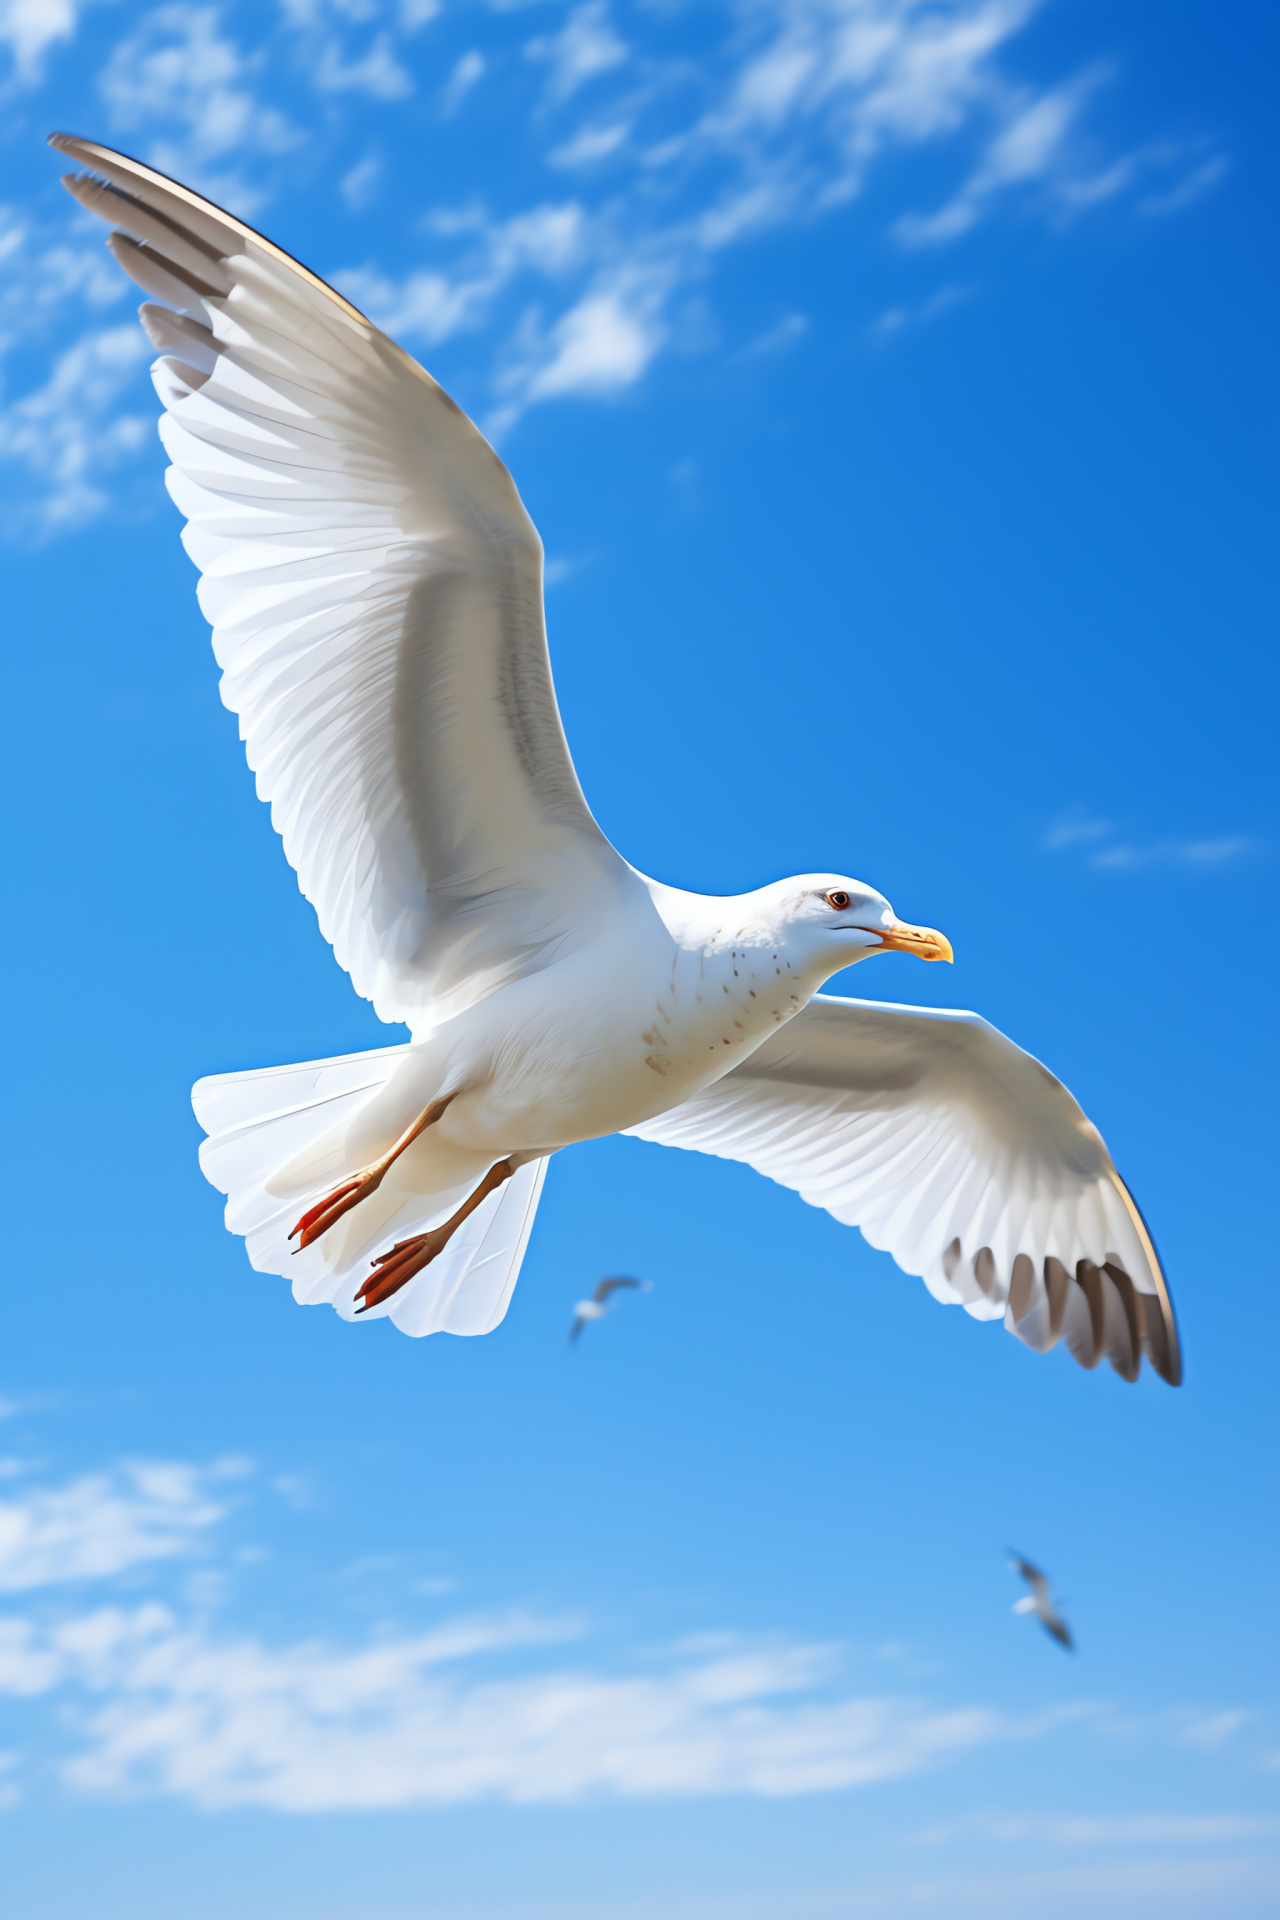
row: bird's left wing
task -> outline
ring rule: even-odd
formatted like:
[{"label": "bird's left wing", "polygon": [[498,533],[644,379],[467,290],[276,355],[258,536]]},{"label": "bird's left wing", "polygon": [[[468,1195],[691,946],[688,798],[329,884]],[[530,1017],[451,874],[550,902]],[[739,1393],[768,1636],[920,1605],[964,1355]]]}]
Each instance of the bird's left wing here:
[{"label": "bird's left wing", "polygon": [[1050,1590],[1047,1576],[1022,1556],[1014,1555],[1009,1564],[1031,1587],[1037,1598],[1048,1604],[1050,1599]]},{"label": "bird's left wing", "polygon": [[593,1296],[596,1302],[601,1304],[605,1303],[613,1292],[620,1289],[637,1289],[643,1284],[635,1278],[619,1276],[610,1276],[601,1280],[594,1290]]},{"label": "bird's left wing", "polygon": [[1106,1357],[1127,1380],[1137,1378],[1142,1352],[1171,1385],[1182,1377],[1173,1309],[1151,1237],[1100,1136],[1065,1087],[1048,1070],[977,1016],[818,996],[738,1067],[700,1095],[628,1131],[642,1138],[745,1162],[861,1232],[944,1302],[963,1304],[976,1319],[1003,1318],[1009,1330],[1040,1352],[1062,1340],[1086,1368]]},{"label": "bird's left wing", "polygon": [[50,143],[92,171],[63,181],[78,202],[114,227],[107,244],[120,265],[152,298],[140,315],[160,358],[154,367],[173,498],[188,522],[183,541],[202,575],[199,594],[257,785],[338,960],[384,1019],[426,1025],[530,968],[601,880],[627,885],[631,872],[598,831],[577,781],[555,702],[543,624],[541,543],[503,463],[435,381],[341,296],[253,230],[151,168],[92,143],[57,134]]}]

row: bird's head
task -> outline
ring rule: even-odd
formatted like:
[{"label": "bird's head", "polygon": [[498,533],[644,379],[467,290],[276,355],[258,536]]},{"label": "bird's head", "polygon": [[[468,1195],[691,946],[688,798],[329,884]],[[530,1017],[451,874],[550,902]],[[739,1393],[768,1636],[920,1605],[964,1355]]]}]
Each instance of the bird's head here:
[{"label": "bird's head", "polygon": [[824,977],[880,951],[907,952],[929,961],[953,961],[952,946],[942,933],[899,920],[887,900],[870,886],[845,876],[813,873],[788,880],[764,892],[775,894],[781,922],[777,932],[792,953],[798,952],[804,965],[821,971]]}]

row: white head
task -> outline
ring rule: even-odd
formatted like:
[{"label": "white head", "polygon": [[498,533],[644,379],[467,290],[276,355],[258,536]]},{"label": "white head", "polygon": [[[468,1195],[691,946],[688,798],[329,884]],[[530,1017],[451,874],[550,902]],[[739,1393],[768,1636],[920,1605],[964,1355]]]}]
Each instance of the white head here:
[{"label": "white head", "polygon": [[846,876],[810,873],[781,881],[748,894],[715,902],[722,915],[712,946],[771,946],[785,951],[794,970],[819,981],[877,952],[902,951],[924,959],[953,961],[952,949],[945,935],[900,921],[886,899],[874,889]]}]

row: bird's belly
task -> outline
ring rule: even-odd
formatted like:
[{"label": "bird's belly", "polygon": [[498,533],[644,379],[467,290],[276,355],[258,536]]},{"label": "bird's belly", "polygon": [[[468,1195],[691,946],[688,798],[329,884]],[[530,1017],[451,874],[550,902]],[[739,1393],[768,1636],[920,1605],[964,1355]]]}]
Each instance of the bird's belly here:
[{"label": "bird's belly", "polygon": [[[602,978],[599,967],[566,967],[558,982],[543,974],[497,993],[457,1021],[450,1072],[464,1087],[442,1120],[441,1132],[463,1149],[500,1154],[546,1150],[624,1130],[673,1107],[732,1068],[777,1027],[780,1014],[692,968],[678,962],[665,965],[655,991],[653,971],[645,980],[614,968]],[[485,1066],[477,1073],[466,1072],[466,1057]]]}]

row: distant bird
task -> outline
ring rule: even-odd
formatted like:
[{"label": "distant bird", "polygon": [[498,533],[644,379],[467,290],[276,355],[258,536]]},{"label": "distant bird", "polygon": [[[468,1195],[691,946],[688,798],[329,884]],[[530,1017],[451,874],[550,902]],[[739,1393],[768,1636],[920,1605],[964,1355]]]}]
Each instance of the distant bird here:
[{"label": "distant bird", "polygon": [[1047,1576],[1027,1560],[1015,1554],[1009,1560],[1009,1566],[1027,1581],[1033,1591],[1015,1603],[1013,1610],[1016,1614],[1035,1614],[1050,1635],[1069,1651],[1074,1651],[1074,1644],[1069,1628],[1054,1605]]},{"label": "distant bird", "polygon": [[[340,294],[242,222],[142,163],[92,142],[55,134],[51,144],[86,169],[64,181],[81,208],[109,223],[113,258],[143,291],[173,497],[245,751],[300,885],[358,992],[413,1038],[356,1055],[204,1078],[193,1091],[206,1176],[229,1197],[226,1219],[257,1270],[288,1276],[300,1303],[330,1302],[347,1319],[386,1316],[409,1335],[488,1333],[506,1314],[551,1154],[616,1132],[745,1163],[830,1212],[974,1319],[999,1321],[1036,1352],[1062,1342],[1078,1363],[1137,1379],[1143,1356],[1174,1385],[1182,1372],[1172,1308],[1153,1241],[1099,1134],[1055,1076],[975,1014],[822,996],[823,982],[879,952],[950,961],[944,935],[900,920],[880,891],[839,873],[804,873],[737,896],[700,895],[643,876],[605,839],[581,790],[555,701],[543,615],[543,545],[503,463],[433,379]],[[746,668],[732,648],[664,684],[660,704],[680,712],[719,676],[741,691],[743,723],[723,785],[690,786],[671,738],[643,710],[636,719],[639,765],[692,816],[714,802],[733,809],[744,781],[773,818],[794,819],[797,798],[774,780],[776,729],[797,726],[856,792],[871,741],[888,754],[876,779],[940,811],[950,781],[1002,777],[989,743],[968,741],[945,766],[920,758],[912,698],[887,706],[867,679],[833,691],[807,617],[812,582],[802,578],[770,651]],[[972,845],[953,886],[986,945],[1023,962],[1155,937],[1116,920],[1050,926],[1002,903],[982,847]],[[778,713],[773,691],[780,671],[806,691],[795,721]],[[710,698],[705,723],[726,743],[724,702]],[[1165,926],[1147,956],[1153,966],[1178,940]],[[133,620],[151,598],[142,578],[131,582]],[[606,610],[597,660],[619,647]]]},{"label": "distant bird", "polygon": [[569,1340],[575,1343],[586,1323],[600,1319],[605,1315],[610,1296],[617,1290],[624,1289],[652,1290],[650,1281],[621,1276],[612,1276],[601,1279],[591,1296],[576,1303],[575,1310],[576,1317],[570,1330]]}]

